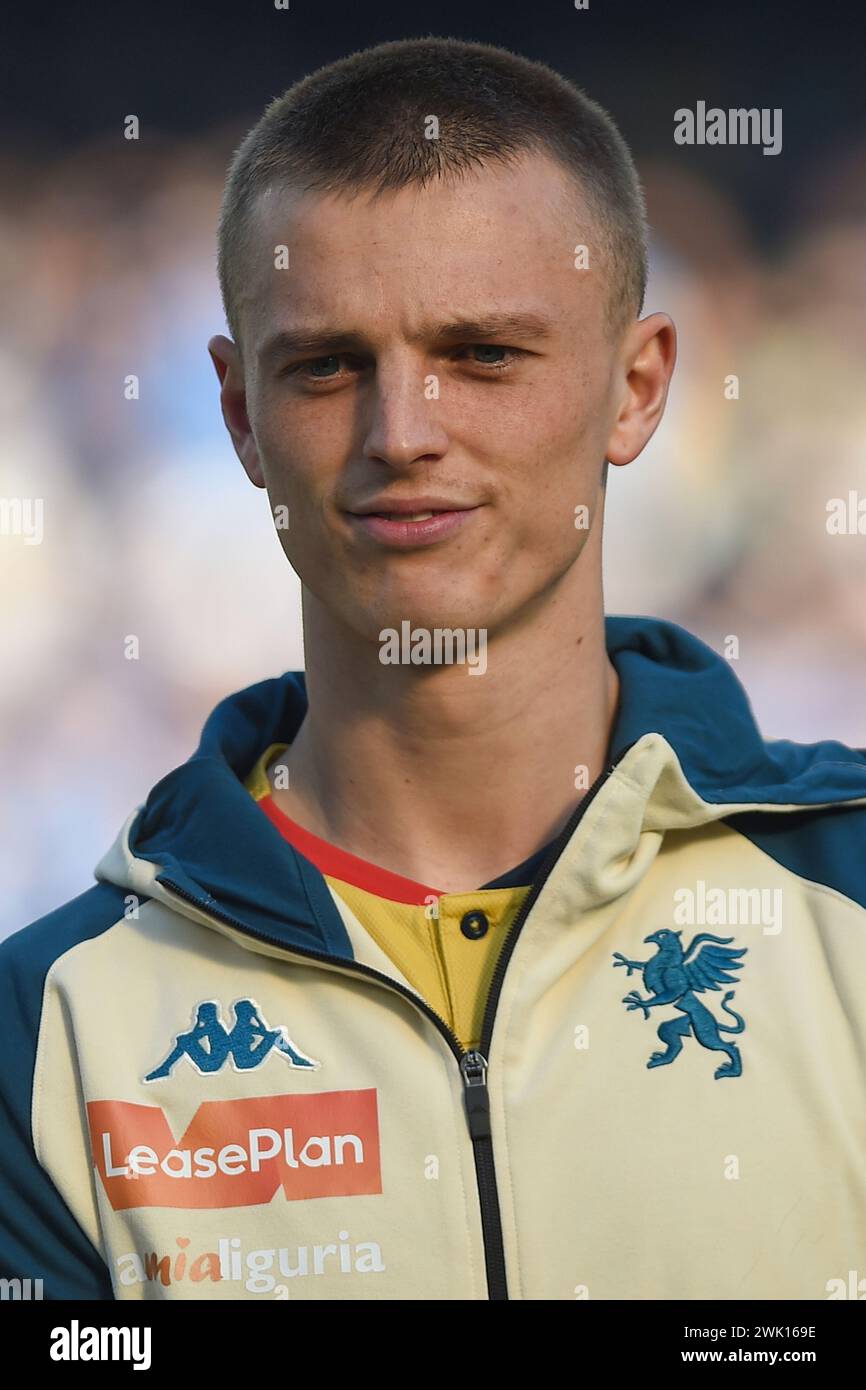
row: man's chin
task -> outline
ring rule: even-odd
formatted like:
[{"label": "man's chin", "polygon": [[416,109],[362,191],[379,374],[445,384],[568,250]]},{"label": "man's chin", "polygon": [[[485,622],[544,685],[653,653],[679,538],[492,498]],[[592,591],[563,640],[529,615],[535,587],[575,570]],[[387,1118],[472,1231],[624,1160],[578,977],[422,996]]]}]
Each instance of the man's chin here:
[{"label": "man's chin", "polygon": [[430,597],[414,599],[408,596],[399,603],[373,604],[363,611],[354,606],[352,614],[345,614],[344,621],[364,638],[381,646],[388,644],[391,650],[397,644],[404,657],[407,651],[418,654],[418,660],[411,658],[411,664],[420,664],[428,643],[445,643],[451,642],[459,648],[461,640],[470,647],[473,641],[477,643],[481,632],[489,635],[489,613],[481,603],[444,604]]}]

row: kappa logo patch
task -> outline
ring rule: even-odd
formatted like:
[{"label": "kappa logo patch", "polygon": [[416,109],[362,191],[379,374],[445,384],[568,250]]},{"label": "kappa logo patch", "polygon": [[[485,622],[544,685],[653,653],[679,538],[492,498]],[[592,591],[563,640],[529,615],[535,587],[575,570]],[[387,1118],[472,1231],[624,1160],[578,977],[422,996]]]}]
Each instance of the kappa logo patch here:
[{"label": "kappa logo patch", "polygon": [[303,1052],[291,1039],[283,1026],[269,1029],[256,1002],[249,998],[235,1000],[232,1005],[234,1020],[232,1028],[227,1028],[221,1018],[219,1001],[211,1000],[201,1002],[195,1007],[193,1027],[176,1035],[173,1047],[163,1062],[143,1078],[143,1082],[151,1082],[168,1077],[174,1066],[184,1058],[202,1075],[217,1073],[228,1060],[236,1071],[245,1072],[260,1066],[272,1053],[281,1057],[293,1068],[316,1069],[322,1064]]},{"label": "kappa logo patch", "polygon": [[88,1102],[87,1108],[94,1165],[113,1210],[146,1207],[209,1209],[238,1207],[269,1203],[281,1187],[287,1200],[380,1193],[382,1189],[377,1091],[373,1088],[305,1094],[287,1094],[201,1103],[182,1135],[176,1140],[163,1107],[109,1100]]},{"label": "kappa logo patch", "polygon": [[731,972],[743,970],[746,964],[741,958],[747,953],[746,948],[729,948],[732,937],[722,938],[708,932],[698,933],[684,951],[679,930],[659,929],[644,938],[645,943],[657,945],[657,953],[644,963],[629,959],[619,952],[614,953],[614,967],[626,967],[629,978],[634,970],[642,972],[644,985],[649,992],[645,998],[633,989],[622,1000],[628,1011],[642,1010],[644,1019],[649,1019],[650,1009],[665,1006],[676,1008],[681,1016],[661,1022],[656,1034],[666,1050],[653,1052],[646,1065],[650,1068],[671,1064],[682,1051],[684,1039],[693,1035],[706,1049],[725,1052],[729,1059],[714,1070],[715,1079],[741,1076],[742,1061],[738,1046],[725,1039],[722,1033],[739,1034],[745,1030],[745,1020],[728,1005],[736,991],[726,991],[720,1007],[737,1022],[733,1025],[720,1021],[696,995],[708,990],[717,991],[724,985],[737,982],[740,977]]}]

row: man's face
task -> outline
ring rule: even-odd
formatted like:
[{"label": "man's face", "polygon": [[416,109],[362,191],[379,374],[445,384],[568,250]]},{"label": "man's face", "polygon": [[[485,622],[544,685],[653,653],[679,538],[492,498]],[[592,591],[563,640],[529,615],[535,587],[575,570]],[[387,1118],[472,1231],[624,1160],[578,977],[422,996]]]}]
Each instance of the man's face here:
[{"label": "man's face", "polygon": [[[589,534],[575,524],[575,507],[598,507],[602,468],[623,385],[616,368],[620,343],[611,337],[606,320],[608,284],[590,219],[572,180],[547,156],[532,154],[513,167],[479,169],[458,182],[411,186],[375,198],[272,191],[260,202],[241,311],[244,328],[244,380],[235,354],[235,444],[253,481],[267,487],[272,508],[286,507],[290,525],[278,532],[287,557],[304,584],[339,621],[371,639],[408,618],[413,626],[486,628],[489,635],[521,615],[572,568]],[[397,544],[349,514],[425,497],[465,510],[457,525],[432,539]],[[273,347],[280,332],[302,333],[312,341],[300,350]],[[274,269],[274,247],[289,247],[289,269]],[[588,245],[590,270],[575,268],[575,247]],[[483,325],[449,334],[444,329],[461,322]],[[508,318],[514,325],[496,330],[490,321]]]}]

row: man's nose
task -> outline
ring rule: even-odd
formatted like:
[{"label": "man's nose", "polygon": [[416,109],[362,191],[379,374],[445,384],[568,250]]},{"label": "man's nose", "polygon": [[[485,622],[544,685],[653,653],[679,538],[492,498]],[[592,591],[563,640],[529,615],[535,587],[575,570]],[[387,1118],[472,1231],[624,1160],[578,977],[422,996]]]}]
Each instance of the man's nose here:
[{"label": "man's nose", "polygon": [[363,446],[365,457],[380,460],[394,467],[404,466],[424,457],[439,457],[446,451],[448,439],[441,420],[440,382],[437,376],[415,362],[403,361],[378,365],[367,404],[366,431]]}]

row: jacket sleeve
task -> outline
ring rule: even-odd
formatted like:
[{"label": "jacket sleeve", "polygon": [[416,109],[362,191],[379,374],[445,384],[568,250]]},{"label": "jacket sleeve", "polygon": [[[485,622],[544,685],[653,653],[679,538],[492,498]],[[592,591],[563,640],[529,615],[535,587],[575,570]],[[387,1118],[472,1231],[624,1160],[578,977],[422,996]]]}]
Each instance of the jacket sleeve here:
[{"label": "jacket sleeve", "polygon": [[0,942],[0,1279],[31,1281],[30,1298],[112,1300],[114,1296],[107,1264],[78,1224],[46,1171],[41,1167],[34,1149],[32,1127],[33,1081],[46,975],[54,961],[70,945],[100,933],[113,906],[99,884],[73,902]]}]

